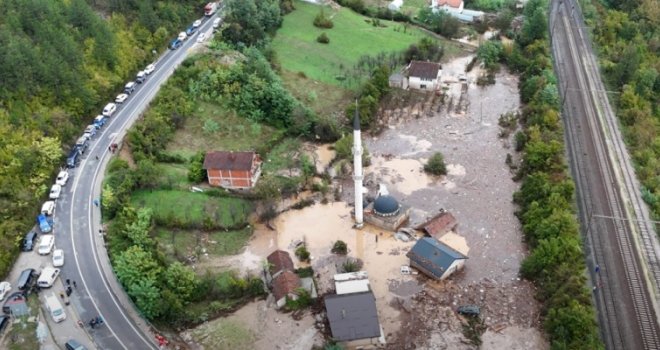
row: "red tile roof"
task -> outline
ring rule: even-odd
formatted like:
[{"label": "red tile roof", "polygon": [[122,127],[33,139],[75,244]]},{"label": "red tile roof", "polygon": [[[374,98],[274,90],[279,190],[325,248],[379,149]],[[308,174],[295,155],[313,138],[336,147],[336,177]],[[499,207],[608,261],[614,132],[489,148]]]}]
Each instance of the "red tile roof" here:
[{"label": "red tile roof", "polygon": [[255,152],[238,152],[216,151],[208,152],[205,157],[203,167],[205,169],[237,170],[243,170],[248,171],[252,169],[253,161],[257,159]]},{"label": "red tile roof", "polygon": [[272,282],[273,290],[273,294],[276,301],[286,296],[291,293],[295,292],[295,290],[301,287],[300,278],[294,273],[288,270],[278,275]]},{"label": "red tile roof", "polygon": [[281,250],[276,250],[267,257],[267,260],[270,266],[270,271],[273,275],[281,271],[286,270],[294,270],[294,265],[289,253],[285,251]]},{"label": "red tile roof", "polygon": [[439,64],[431,62],[412,61],[409,68],[409,76],[412,76],[432,80],[437,78],[438,72],[441,68]]},{"label": "red tile roof", "polygon": [[457,8],[459,8],[463,0],[437,0],[437,4],[438,6],[442,6],[446,4],[450,7]]},{"label": "red tile roof", "polygon": [[443,212],[438,214],[426,222],[416,228],[424,231],[431,236],[438,238],[438,236],[450,231],[454,229],[458,224],[455,218],[451,213],[447,212]]}]

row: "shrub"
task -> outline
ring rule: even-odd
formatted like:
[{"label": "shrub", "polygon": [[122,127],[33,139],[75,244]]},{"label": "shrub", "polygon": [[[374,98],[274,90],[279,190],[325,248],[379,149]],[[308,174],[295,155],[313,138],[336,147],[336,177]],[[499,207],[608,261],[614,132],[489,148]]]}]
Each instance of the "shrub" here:
[{"label": "shrub", "polygon": [[436,175],[446,175],[447,171],[443,155],[437,151],[429,160],[424,167],[424,171],[431,174]]},{"label": "shrub", "polygon": [[312,267],[310,266],[311,267],[307,267],[296,269],[295,272],[300,278],[313,277],[314,272]]},{"label": "shrub", "polygon": [[313,23],[316,27],[320,28],[324,28],[328,29],[333,28],[334,24],[333,24],[332,20],[327,17],[324,12],[322,8],[321,10],[314,19]]},{"label": "shrub", "polygon": [[359,262],[357,260],[353,259],[347,259],[341,266],[344,273],[356,272],[360,270],[361,267]]},{"label": "shrub", "polygon": [[203,168],[203,164],[205,156],[204,152],[199,152],[199,153],[191,157],[190,162],[188,169],[188,180],[193,183],[198,183],[203,182],[206,178],[207,172]]},{"label": "shrub", "polygon": [[290,299],[288,296],[286,299],[286,308],[289,310],[298,310],[303,309],[307,307],[312,304],[312,299],[308,291],[303,288],[299,288],[295,291],[298,296],[297,300]]},{"label": "shrub", "polygon": [[343,241],[339,240],[335,242],[332,249],[331,248],[331,252],[335,254],[346,255],[347,253],[347,244]]},{"label": "shrub", "polygon": [[325,34],[327,33],[322,33],[317,37],[316,41],[323,44],[328,44],[330,41],[329,37]]},{"label": "shrub", "polygon": [[303,245],[296,249],[295,254],[298,259],[303,262],[309,262],[310,258],[310,254],[306,247]]}]

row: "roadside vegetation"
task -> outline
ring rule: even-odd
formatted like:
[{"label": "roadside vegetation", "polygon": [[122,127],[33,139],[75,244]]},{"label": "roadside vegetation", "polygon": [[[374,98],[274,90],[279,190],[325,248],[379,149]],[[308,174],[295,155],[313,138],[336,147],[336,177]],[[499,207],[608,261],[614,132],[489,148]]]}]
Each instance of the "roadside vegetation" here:
[{"label": "roadside vegetation", "polygon": [[634,2],[613,0],[604,2],[581,2],[586,21],[594,38],[602,69],[608,89],[619,93],[607,95],[616,106],[616,113],[621,123],[629,151],[635,165],[637,176],[642,185],[642,197],[650,207],[655,220],[660,220],[660,71],[660,40],[658,36],[660,25],[660,16],[657,1],[645,0]]},{"label": "roadside vegetation", "polygon": [[19,238],[34,224],[34,218],[63,158],[64,150],[100,110],[138,70],[156,58],[152,50],[163,51],[167,41],[179,28],[199,14],[198,1],[190,0],[179,1],[169,0],[155,2],[149,1],[134,2],[101,0],[93,1],[92,7],[85,0],[57,1],[42,0],[30,1],[9,0],[1,2],[0,15],[3,19],[0,29],[0,102],[0,138],[2,145],[0,152],[0,196],[2,203],[0,214],[0,276],[6,275],[17,255]]},{"label": "roadside vegetation", "polygon": [[542,303],[543,324],[553,349],[602,349],[590,292],[586,287],[585,260],[574,205],[574,184],[568,173],[564,156],[563,134],[559,113],[559,102],[556,80],[550,58],[550,50],[547,38],[547,2],[543,0],[531,0],[525,5],[523,26],[513,45],[504,45],[500,57],[511,70],[520,74],[520,93],[524,106],[521,121],[524,137],[515,137],[521,144],[515,147],[522,149],[522,160],[517,176],[522,182],[520,190],[514,194],[514,200],[519,206],[518,217],[522,223],[524,235],[531,249],[530,255],[523,261],[520,272],[522,276],[534,282],[538,287],[537,297]]}]

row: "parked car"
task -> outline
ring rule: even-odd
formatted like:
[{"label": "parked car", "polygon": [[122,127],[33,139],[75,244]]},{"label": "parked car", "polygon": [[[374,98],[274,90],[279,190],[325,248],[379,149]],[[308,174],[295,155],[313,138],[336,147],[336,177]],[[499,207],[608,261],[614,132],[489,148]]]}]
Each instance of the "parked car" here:
[{"label": "parked car", "polygon": [[53,266],[56,267],[60,267],[64,265],[64,253],[62,249],[55,249],[53,252],[52,258]]},{"label": "parked car", "polygon": [[42,271],[40,276],[36,283],[39,288],[50,288],[60,274],[60,269],[52,267],[45,267]]},{"label": "parked car", "polygon": [[144,69],[145,74],[149,75],[155,71],[156,67],[154,64],[148,64],[150,65],[146,66],[145,71]]},{"label": "parked car", "polygon": [[84,133],[90,135],[90,139],[96,135],[97,129],[95,125],[88,125],[86,128]]},{"label": "parked car", "polygon": [[89,135],[87,135],[83,134],[82,136],[78,138],[75,145],[81,154],[84,154],[87,149],[89,140]]},{"label": "parked car", "polygon": [[129,94],[133,93],[137,85],[134,81],[131,81],[126,84],[124,88],[124,93]]},{"label": "parked car", "polygon": [[25,236],[22,242],[21,249],[25,252],[32,251],[35,245],[36,240],[38,236],[36,232],[34,231],[29,231]]},{"label": "parked car", "polygon": [[39,245],[38,249],[38,253],[41,255],[46,255],[50,254],[54,246],[54,235],[50,234],[46,235],[42,235]]},{"label": "parked car", "polygon": [[73,146],[75,147],[72,149],[67,157],[67,167],[70,168],[75,168],[80,162],[81,158],[81,154],[78,148],[78,147]]},{"label": "parked car", "polygon": [[55,201],[47,201],[42,205],[41,212],[41,213],[45,215],[50,216],[52,215],[55,208]]},{"label": "parked car", "polygon": [[480,312],[480,308],[478,306],[474,305],[465,305],[457,308],[457,312],[462,315],[469,316],[479,316]]},{"label": "parked car", "polygon": [[0,301],[4,300],[4,299],[7,294],[12,288],[10,283],[6,281],[2,281],[4,282],[0,282]]},{"label": "parked car", "polygon": [[36,279],[39,275],[34,268],[28,268],[24,270],[23,270],[20,275],[17,282],[17,288],[20,290],[24,290],[30,288],[34,283]]},{"label": "parked car", "polygon": [[172,50],[175,50],[182,46],[182,41],[178,39],[173,39],[175,40],[171,41],[168,47]]},{"label": "parked car", "polygon": [[220,18],[216,18],[213,22],[212,28],[216,29],[220,26],[221,22],[221,19]]},{"label": "parked car", "polygon": [[116,109],[116,105],[113,103],[108,103],[104,108],[102,114],[107,117],[110,117],[115,113]]},{"label": "parked car", "polygon": [[122,103],[126,101],[128,97],[128,94],[124,93],[122,93],[117,96],[115,100],[116,103]]},{"label": "parked car", "polygon": [[51,199],[57,199],[60,197],[61,191],[61,186],[56,184],[52,186],[50,190],[49,197]]},{"label": "parked car", "polygon": [[87,348],[82,345],[77,341],[74,339],[69,339],[65,344],[65,346],[66,350],[87,350]]},{"label": "parked car", "polygon": [[146,72],[142,71],[139,71],[136,76],[136,82],[139,84],[143,83],[146,79]]},{"label": "parked car", "polygon": [[97,115],[94,120],[94,124],[97,129],[99,129],[105,125],[106,121],[106,117],[103,115]]},{"label": "parked car", "polygon": [[68,180],[69,176],[68,172],[65,170],[63,170],[59,172],[56,178],[56,184],[60,185],[61,186],[65,186]]},{"label": "parked car", "polygon": [[194,21],[192,25],[195,28],[197,28],[201,26],[202,22],[201,18],[200,20],[199,18],[198,20]]},{"label": "parked car", "polygon": [[6,315],[11,313],[11,306],[15,304],[21,303],[24,304],[27,300],[27,298],[23,292],[15,292],[10,295],[7,298],[3,306],[3,311]]},{"label": "parked car", "polygon": [[188,36],[186,32],[180,32],[177,39],[182,42],[186,40]]},{"label": "parked car", "polygon": [[197,38],[197,43],[202,43],[206,38],[206,33],[200,33]]},{"label": "parked car", "polygon": [[8,326],[9,325],[11,320],[10,317],[11,316],[4,315],[0,315],[0,336]]},{"label": "parked car", "polygon": [[43,214],[39,214],[37,217],[37,220],[41,233],[49,233],[52,231],[53,223],[52,219]]}]

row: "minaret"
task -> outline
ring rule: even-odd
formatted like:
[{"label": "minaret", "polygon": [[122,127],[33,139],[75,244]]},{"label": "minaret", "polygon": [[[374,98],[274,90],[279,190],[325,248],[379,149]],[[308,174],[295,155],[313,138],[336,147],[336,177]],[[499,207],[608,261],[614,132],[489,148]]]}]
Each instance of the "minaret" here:
[{"label": "minaret", "polygon": [[354,177],[353,175],[355,190],[355,227],[360,229],[363,225],[363,181],[362,158],[362,151],[361,136],[360,123],[357,99],[356,102],[356,107],[355,111],[353,136],[354,142],[353,149],[354,163]]}]

